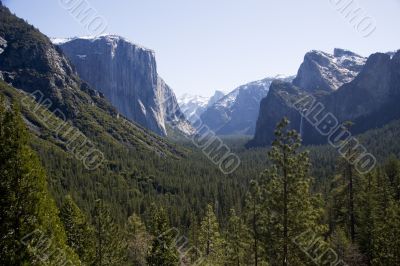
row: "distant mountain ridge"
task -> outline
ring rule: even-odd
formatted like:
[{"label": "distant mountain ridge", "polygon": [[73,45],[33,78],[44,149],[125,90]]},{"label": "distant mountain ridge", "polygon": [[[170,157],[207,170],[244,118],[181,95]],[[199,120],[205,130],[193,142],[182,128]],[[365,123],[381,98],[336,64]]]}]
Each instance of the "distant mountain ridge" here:
[{"label": "distant mountain ridge", "polygon": [[181,109],[187,118],[192,124],[196,123],[202,114],[208,107],[212,105],[220,99],[226,95],[222,92],[217,90],[212,97],[206,97],[198,95],[183,94],[182,96],[178,98],[178,103]]},{"label": "distant mountain ridge", "polygon": [[188,135],[192,134],[193,130],[183,114],[180,110],[174,92],[157,73],[157,66],[154,51],[135,44],[120,36],[114,35],[103,35],[95,37],[78,37],[66,39],[53,39],[53,43],[59,46],[72,62],[81,78],[105,95],[121,114],[162,136],[167,136],[166,124],[173,123],[175,128]]},{"label": "distant mountain ridge", "polygon": [[[398,105],[400,98],[400,51],[392,55],[381,53],[376,53],[369,56],[364,65],[353,79],[346,83],[348,76],[341,80],[342,84],[338,89],[324,90],[317,90],[296,86],[299,82],[296,78],[293,83],[283,82],[274,82],[267,97],[262,100],[254,138],[247,146],[269,146],[274,138],[274,129],[278,121],[285,116],[291,121],[291,127],[301,133],[304,144],[321,144],[326,143],[327,139],[316,131],[309,123],[302,119],[301,114],[292,106],[295,101],[310,94],[326,109],[317,116],[322,117],[330,111],[340,123],[349,120],[354,122],[352,133],[361,133],[372,128],[380,127],[393,120],[400,118],[400,109]],[[317,68],[315,76],[320,74]]]},{"label": "distant mountain ridge", "polygon": [[223,97],[208,108],[201,116],[201,121],[217,134],[220,135],[251,135],[254,133],[261,99],[265,97],[273,80],[278,79],[291,81],[294,77],[281,75],[278,75],[274,77],[268,77],[261,80],[248,83],[237,88]]}]

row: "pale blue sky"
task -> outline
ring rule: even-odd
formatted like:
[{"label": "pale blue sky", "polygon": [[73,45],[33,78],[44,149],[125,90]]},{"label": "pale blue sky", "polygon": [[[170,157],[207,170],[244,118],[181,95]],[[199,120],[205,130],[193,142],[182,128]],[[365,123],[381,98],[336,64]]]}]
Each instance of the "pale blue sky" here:
[{"label": "pale blue sky", "polygon": [[[400,49],[400,0],[354,0],[362,8],[362,12],[376,20],[376,30],[367,38],[362,37],[342,14],[335,10],[333,3],[341,1],[349,3],[350,0],[240,0],[141,0],[87,0],[108,22],[107,32],[124,36],[134,42],[155,50],[158,64],[158,72],[175,91],[179,96],[185,92],[207,96],[218,90],[229,91],[241,84],[277,74],[295,74],[306,52],[313,49],[331,52],[334,47],[346,48],[366,56],[377,51],[388,51]],[[73,0],[2,0],[6,5],[15,13],[37,27],[44,33],[51,37],[66,37],[88,35],[87,30],[59,3]]]}]

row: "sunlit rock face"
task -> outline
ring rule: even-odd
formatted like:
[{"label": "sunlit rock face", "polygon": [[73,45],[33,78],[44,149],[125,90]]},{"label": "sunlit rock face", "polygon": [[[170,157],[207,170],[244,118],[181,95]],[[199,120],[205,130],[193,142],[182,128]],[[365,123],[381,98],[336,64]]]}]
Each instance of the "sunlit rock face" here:
[{"label": "sunlit rock face", "polygon": [[[170,120],[174,121],[179,130],[188,130],[188,124],[180,110],[173,92],[163,80],[159,76],[157,72],[157,66],[154,51],[135,44],[119,36],[111,35],[105,35],[97,37],[85,37],[69,39],[53,39],[54,44],[59,45],[72,62],[81,78],[88,82],[91,86],[102,92],[121,113],[128,118],[153,131],[160,135],[164,136],[167,134],[166,125]],[[174,106],[172,113],[168,113],[172,109],[165,106]]]},{"label": "sunlit rock face", "polygon": [[313,50],[309,52],[304,56],[304,60],[299,69],[296,77],[293,81],[293,84],[306,90],[311,91],[315,91],[319,90],[328,91],[336,90],[345,83],[349,83],[357,76],[364,66],[367,59],[350,51],[336,48],[333,54]]},{"label": "sunlit rock face", "polygon": [[400,52],[396,53],[376,53],[369,56],[359,73],[347,83],[342,80],[342,84],[337,90],[333,87],[315,90],[294,84],[300,84],[297,77],[292,83],[286,82],[274,82],[271,86],[269,93],[261,102],[260,111],[257,122],[256,131],[253,140],[248,143],[249,147],[271,145],[274,138],[274,130],[277,123],[283,116],[288,117],[291,122],[290,127],[302,133],[303,144],[322,144],[327,142],[327,137],[320,134],[309,122],[305,121],[293,105],[297,100],[307,95],[313,96],[316,103],[322,104],[323,110],[317,116],[321,118],[328,113],[332,113],[339,123],[351,120],[354,124],[351,129],[352,133],[361,133],[369,129],[380,127],[393,120],[400,118],[400,109],[398,105],[400,98]]}]

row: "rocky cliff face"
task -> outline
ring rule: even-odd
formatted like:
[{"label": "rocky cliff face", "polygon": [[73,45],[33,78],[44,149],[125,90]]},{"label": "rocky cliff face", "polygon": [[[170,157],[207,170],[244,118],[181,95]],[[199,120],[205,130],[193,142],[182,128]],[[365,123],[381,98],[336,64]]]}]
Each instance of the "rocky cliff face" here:
[{"label": "rocky cliff face", "polygon": [[[117,110],[105,99],[103,94],[91,88],[86,82],[82,81],[60,48],[52,44],[49,38],[44,35],[35,28],[13,14],[5,6],[0,6],[0,44],[2,51],[0,55],[0,72],[5,82],[12,85],[11,89],[18,90],[13,95],[26,95],[28,93],[42,94],[36,100],[42,104],[57,117],[72,126],[72,131],[62,132],[68,134],[79,132],[83,133],[95,147],[101,150],[117,150],[124,146],[135,151],[151,150],[162,156],[171,155],[177,151],[175,147],[164,140],[135,123],[130,123],[118,114]],[[33,128],[32,132],[45,140],[67,149],[60,140],[59,132],[55,132],[48,127],[36,110],[26,110],[22,108],[27,114],[24,118],[29,126]],[[1,90],[8,98],[12,95]]]},{"label": "rocky cliff face", "polygon": [[[78,38],[63,40],[52,40],[58,44],[74,65],[80,77],[105,95],[117,109],[123,115],[160,135],[166,136],[166,123],[171,120],[178,121],[177,125],[179,130],[183,130],[189,134],[189,126],[186,120],[181,114],[175,96],[172,91],[158,75],[155,56],[153,51],[134,44],[127,40],[119,36],[111,35],[107,35],[94,38]],[[175,106],[173,114],[167,112],[171,110],[164,106]]]},{"label": "rocky cliff face", "polygon": [[292,77],[277,76],[258,81],[252,82],[239,87],[231,92],[211,106],[201,115],[201,121],[217,134],[222,135],[247,135],[254,134],[261,99],[265,97],[273,80],[278,79],[287,80],[291,80]]},{"label": "rocky cliff face", "polygon": [[400,100],[400,51],[393,55],[378,53],[374,54],[369,57],[360,73],[350,82],[333,91],[315,92],[301,88],[289,83],[274,83],[271,87],[270,92],[266,98],[262,100],[255,136],[248,146],[263,146],[270,145],[274,137],[273,133],[277,122],[286,115],[291,121],[291,127],[302,133],[303,142],[307,144],[317,144],[324,143],[328,140],[319,134],[308,122],[301,118],[300,114],[293,107],[293,103],[297,100],[306,95],[310,95],[314,96],[317,102],[321,103],[324,107],[324,111],[318,117],[322,117],[330,111],[341,123],[349,120],[354,122],[352,129],[352,133],[360,133],[371,128],[379,127],[391,121],[391,120],[400,118],[400,108],[397,107]]},{"label": "rocky cliff face", "polygon": [[301,96],[301,90],[289,82],[279,81],[274,81],[271,86],[267,97],[263,98],[260,104],[260,110],[258,118],[254,137],[248,144],[249,147],[270,145],[274,139],[274,130],[279,121],[285,116],[291,121],[290,126],[293,129],[299,129],[301,120],[300,113],[295,110],[291,105],[291,102]]},{"label": "rocky cliff face", "polygon": [[333,55],[319,51],[313,51],[309,52],[305,55],[304,60],[299,69],[296,77],[293,81],[293,84],[306,90],[311,91],[315,91],[319,90],[328,91],[337,90],[340,86],[353,80],[359,73],[366,62],[366,58],[360,56],[350,51],[339,49],[335,49]]},{"label": "rocky cliff face", "polygon": [[171,88],[167,85],[163,79],[159,78],[158,81],[156,102],[159,109],[157,120],[160,124],[168,125],[172,130],[177,131],[186,135],[191,135],[195,133],[195,130],[182,112],[178,103],[176,96]]}]

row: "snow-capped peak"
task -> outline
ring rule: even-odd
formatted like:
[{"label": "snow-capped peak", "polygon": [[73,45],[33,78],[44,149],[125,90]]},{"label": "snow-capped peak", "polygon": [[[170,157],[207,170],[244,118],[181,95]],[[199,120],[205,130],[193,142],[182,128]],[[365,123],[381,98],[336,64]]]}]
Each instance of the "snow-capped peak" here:
[{"label": "snow-capped peak", "polygon": [[180,98],[179,96],[178,101],[180,104],[187,105],[191,103],[194,103],[200,106],[206,106],[208,102],[209,98],[209,97],[202,96],[198,95],[193,95],[185,93]]},{"label": "snow-capped peak", "polygon": [[293,82],[293,84],[302,88],[310,90],[325,90],[329,91],[338,89],[342,85],[351,81],[359,74],[367,59],[357,54],[347,50],[335,48],[333,54],[315,50],[308,52],[305,56],[303,64],[301,65],[297,76]]},{"label": "snow-capped peak", "polygon": [[264,79],[256,81],[254,81],[238,87],[215,103],[215,106],[219,108],[230,108],[236,101],[236,99],[239,94],[241,90],[247,90],[247,89],[256,87],[260,90],[262,90],[266,93],[267,93],[272,82],[272,81],[277,79],[282,80],[290,81],[295,77],[286,75],[280,74],[277,75],[272,77],[268,77]]},{"label": "snow-capped peak", "polygon": [[223,97],[225,95],[221,92],[217,91],[216,92],[213,96],[209,97],[202,96],[198,95],[184,94],[178,98],[178,103],[182,111],[185,115],[188,120],[193,123],[196,123],[199,118],[200,118],[201,114],[205,111],[208,106]]}]

